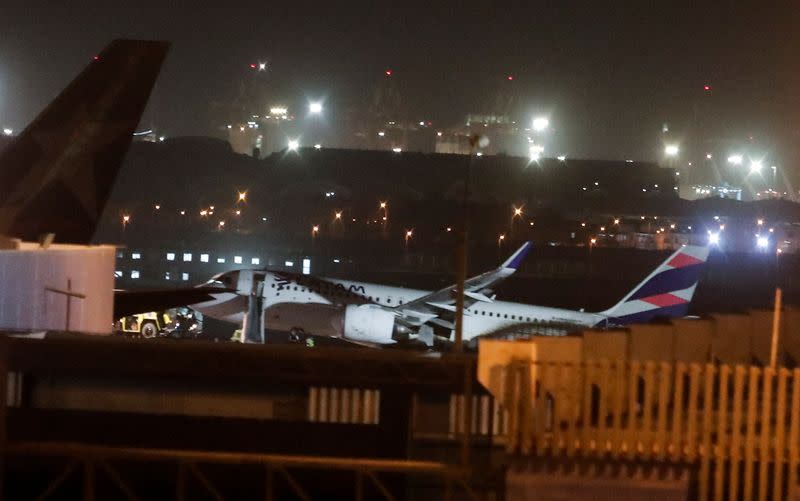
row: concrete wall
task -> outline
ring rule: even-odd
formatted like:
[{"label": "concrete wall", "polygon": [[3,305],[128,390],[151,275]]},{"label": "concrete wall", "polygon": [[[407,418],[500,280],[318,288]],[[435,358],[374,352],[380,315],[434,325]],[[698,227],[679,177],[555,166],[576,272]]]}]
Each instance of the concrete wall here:
[{"label": "concrete wall", "polygon": [[677,319],[672,322],[675,336],[674,345],[674,357],[676,361],[691,362],[705,362],[709,360],[711,350],[714,328],[714,324],[712,320],[704,319]]},{"label": "concrete wall", "polygon": [[633,325],[629,327],[630,337],[630,359],[642,361],[660,361],[671,362],[674,358],[674,327],[670,324],[643,324],[641,325]]},{"label": "concrete wall", "polygon": [[583,360],[589,361],[593,360],[597,361],[602,360],[627,360],[629,356],[628,347],[629,349],[628,330],[619,329],[619,330],[602,331],[590,330],[582,332],[583,342]]},{"label": "concrete wall", "polygon": [[110,246],[53,245],[45,249],[34,243],[18,243],[15,249],[0,249],[0,330],[21,331],[57,330],[99,334],[110,334],[113,321],[113,301],[115,248]]},{"label": "concrete wall", "polygon": [[734,364],[750,363],[750,347],[751,321],[750,316],[743,314],[715,314],[711,316],[714,322],[714,332],[712,342],[712,356],[721,363]]}]

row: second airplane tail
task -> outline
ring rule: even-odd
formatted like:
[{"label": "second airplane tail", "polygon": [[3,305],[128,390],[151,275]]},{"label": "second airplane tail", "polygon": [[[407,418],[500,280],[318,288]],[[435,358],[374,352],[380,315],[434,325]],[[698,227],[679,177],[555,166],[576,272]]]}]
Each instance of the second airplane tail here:
[{"label": "second airplane tail", "polygon": [[647,322],[658,317],[672,318],[686,315],[705,263],[709,254],[709,247],[686,245],[674,253],[616,305],[600,314],[607,318],[608,323],[622,325]]},{"label": "second airplane tail", "polygon": [[54,233],[57,242],[88,243],[94,232],[135,129],[143,112],[169,46],[167,42],[127,40],[115,40],[99,54],[61,93],[0,155],[0,235],[32,241],[47,233]]}]

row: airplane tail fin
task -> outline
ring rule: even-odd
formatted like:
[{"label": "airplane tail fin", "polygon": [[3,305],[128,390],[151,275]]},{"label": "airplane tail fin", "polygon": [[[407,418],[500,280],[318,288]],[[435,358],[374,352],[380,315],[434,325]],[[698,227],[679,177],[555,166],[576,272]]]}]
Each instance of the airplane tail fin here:
[{"label": "airplane tail fin", "polygon": [[533,246],[533,242],[527,241],[520,247],[505,261],[500,265],[498,269],[505,274],[510,275],[517,271],[517,270]]},{"label": "airplane tail fin", "polygon": [[686,245],[674,253],[629,293],[616,305],[600,314],[606,316],[610,323],[621,325],[646,322],[658,317],[681,317],[686,315],[702,271],[709,254],[709,248],[705,246],[696,246]]},{"label": "airplane tail fin", "polygon": [[58,242],[88,243],[94,232],[135,129],[143,112],[169,46],[165,41],[114,40],[110,43],[36,118],[0,155],[0,235],[34,241],[44,234],[53,233]]}]

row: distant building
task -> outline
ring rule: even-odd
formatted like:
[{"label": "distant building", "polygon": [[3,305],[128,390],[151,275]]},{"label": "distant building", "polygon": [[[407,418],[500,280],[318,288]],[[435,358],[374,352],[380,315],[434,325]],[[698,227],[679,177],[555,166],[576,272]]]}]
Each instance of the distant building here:
[{"label": "distant building", "polygon": [[682,198],[689,200],[694,200],[711,197],[732,199],[742,201],[742,188],[724,184],[722,185],[692,185],[688,187],[689,189],[682,193]]}]

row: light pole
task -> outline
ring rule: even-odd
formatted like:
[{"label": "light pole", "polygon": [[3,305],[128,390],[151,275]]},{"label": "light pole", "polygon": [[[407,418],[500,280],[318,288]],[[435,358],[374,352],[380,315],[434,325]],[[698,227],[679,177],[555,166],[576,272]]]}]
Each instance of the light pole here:
[{"label": "light pole", "polygon": [[388,203],[385,201],[379,201],[379,208],[383,211],[382,220],[382,228],[385,238],[388,222]]},{"label": "light pole", "polygon": [[513,208],[509,229],[509,237],[513,240],[513,235],[514,223],[516,218],[521,218],[523,215],[523,206],[517,207],[512,205],[512,210]]},{"label": "light pole", "polygon": [[121,218],[122,229],[123,231],[123,236],[124,236],[126,232],[126,228],[129,223],[131,219],[131,216],[127,214],[123,214]]},{"label": "light pole", "polygon": [[468,231],[469,213],[470,183],[471,171],[473,159],[478,148],[483,143],[489,142],[477,134],[470,137],[469,141],[470,145],[470,152],[467,162],[464,179],[464,185],[462,205],[462,220],[457,257],[456,311],[455,313],[454,340],[454,351],[457,353],[463,353],[463,331],[464,309],[464,298],[467,264]]}]

